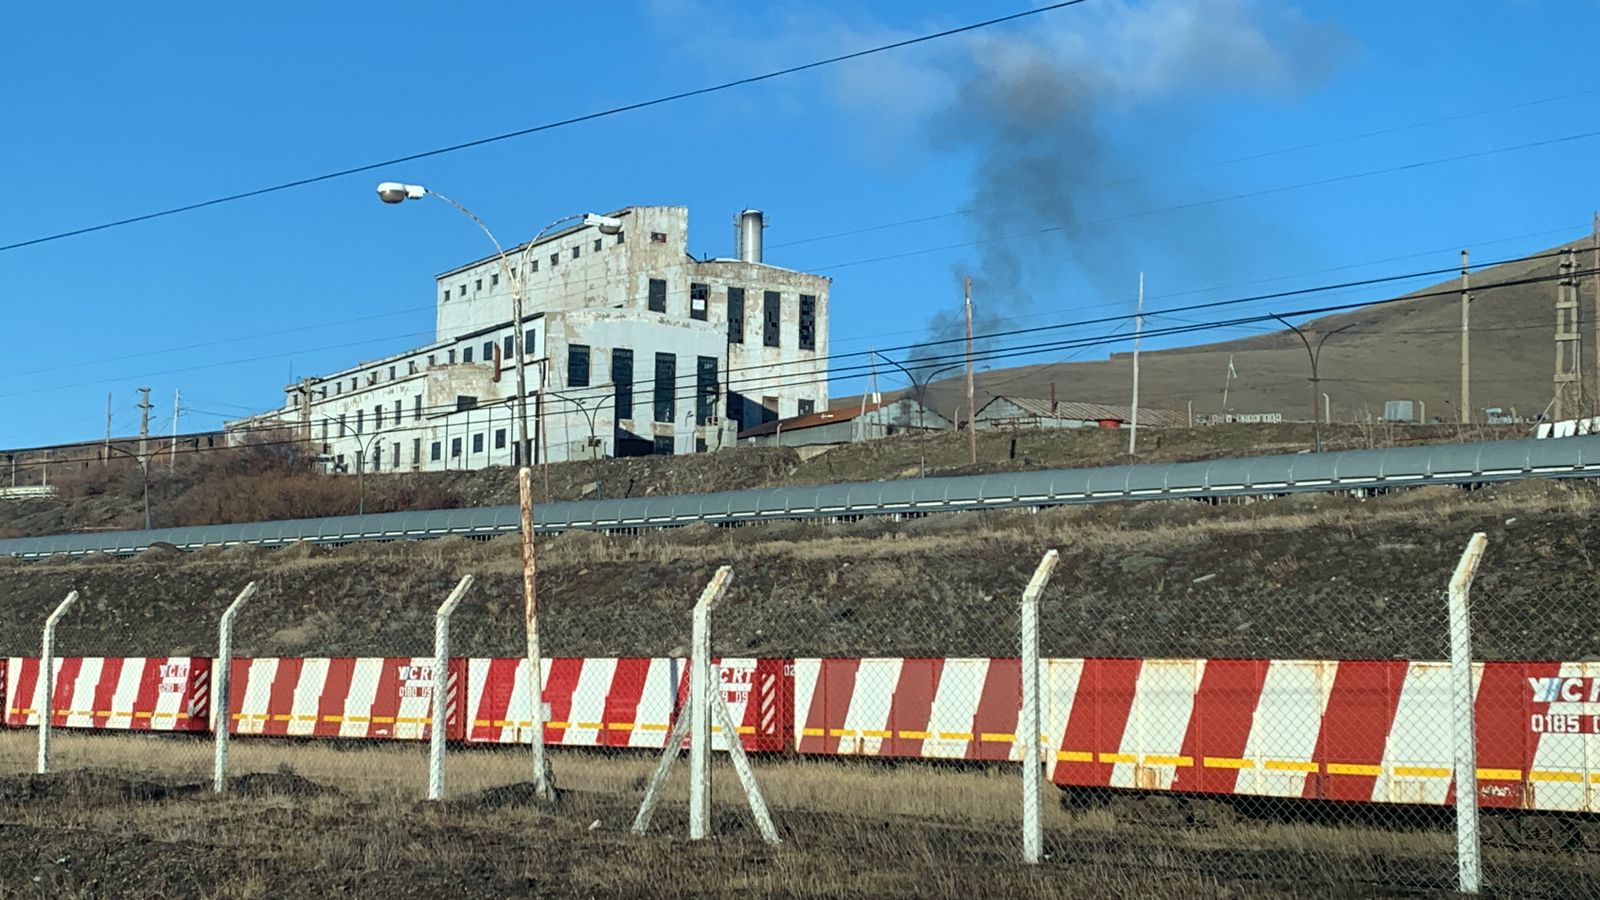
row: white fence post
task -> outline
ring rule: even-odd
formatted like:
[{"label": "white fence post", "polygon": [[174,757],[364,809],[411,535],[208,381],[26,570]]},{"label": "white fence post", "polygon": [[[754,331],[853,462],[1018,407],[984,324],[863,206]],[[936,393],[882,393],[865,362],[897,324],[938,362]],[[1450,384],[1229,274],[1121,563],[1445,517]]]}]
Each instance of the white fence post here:
[{"label": "white fence post", "polygon": [[1472,583],[1486,545],[1486,535],[1477,532],[1471,538],[1459,561],[1449,585],[1448,597],[1454,737],[1456,837],[1458,865],[1458,890],[1465,894],[1478,894],[1481,883],[1481,861],[1475,736],[1474,701],[1469,598]]},{"label": "white fence post", "polygon": [[79,593],[74,589],[47,618],[42,635],[38,700],[34,703],[39,717],[36,771],[39,775],[49,773],[51,727],[53,714],[54,672],[54,633],[57,622],[79,597]]},{"label": "white fence post", "polygon": [[717,572],[702,594],[693,611],[693,624],[689,694],[690,702],[690,839],[702,840],[707,836],[711,792],[710,775],[710,698],[715,686],[712,679],[708,609],[725,592],[732,573],[731,567],[723,566]]},{"label": "white fence post", "polygon": [[1038,623],[1038,599],[1049,580],[1058,559],[1058,551],[1053,549],[1045,554],[1025,589],[1021,603],[1021,645],[1022,667],[1021,706],[1017,737],[1024,742],[1022,770],[1022,853],[1024,863],[1036,864],[1041,861],[1043,837],[1041,815],[1042,769],[1040,755],[1040,744],[1043,730],[1041,718],[1041,668]]},{"label": "white fence post", "polygon": [[443,795],[448,713],[448,697],[449,631],[450,618],[474,580],[473,575],[465,575],[436,612],[434,636],[434,656],[432,668],[432,690],[430,702],[430,742],[428,800],[439,801]]},{"label": "white fence post", "polygon": [[211,705],[213,712],[213,731],[215,736],[213,782],[214,793],[222,793],[225,787],[232,712],[230,708],[233,622],[239,610],[258,590],[254,581],[248,583],[223,613],[219,626],[217,668],[212,679],[214,699]]}]

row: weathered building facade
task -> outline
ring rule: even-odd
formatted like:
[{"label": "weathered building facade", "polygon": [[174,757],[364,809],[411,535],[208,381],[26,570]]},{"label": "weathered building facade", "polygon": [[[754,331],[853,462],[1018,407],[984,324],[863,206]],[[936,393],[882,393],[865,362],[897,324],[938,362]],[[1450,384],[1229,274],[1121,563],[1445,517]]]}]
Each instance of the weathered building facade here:
[{"label": "weathered building facade", "polygon": [[[505,260],[522,279],[531,458],[555,461],[606,456],[699,452],[732,445],[740,428],[826,408],[828,279],[764,264],[758,235],[733,258],[697,260],[687,254],[688,212],[684,207],[629,207],[610,216],[623,224],[615,235],[584,224],[508,250]],[[228,424],[233,431],[289,425],[298,428],[336,471],[471,469],[517,462],[514,281],[496,254],[436,277],[436,342],[286,387],[284,408]]]}]

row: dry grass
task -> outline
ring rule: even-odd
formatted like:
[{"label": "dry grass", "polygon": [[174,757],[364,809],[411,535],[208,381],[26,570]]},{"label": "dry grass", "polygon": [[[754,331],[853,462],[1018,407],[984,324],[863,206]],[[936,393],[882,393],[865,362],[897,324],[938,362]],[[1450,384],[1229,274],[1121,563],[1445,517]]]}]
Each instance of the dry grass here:
[{"label": "dry grass", "polygon": [[[676,771],[652,835],[641,838],[626,833],[653,760],[649,754],[556,752],[551,760],[566,797],[556,809],[530,803],[524,786],[530,758],[525,748],[452,752],[446,804],[424,802],[425,760],[422,746],[376,745],[342,748],[322,744],[242,740],[234,743],[234,793],[219,799],[206,794],[210,744],[159,737],[58,734],[56,770],[63,772],[53,793],[19,797],[16,788],[37,781],[0,776],[0,888],[5,895],[37,878],[42,893],[260,897],[315,890],[404,897],[520,893],[596,896],[1205,896],[1359,895],[1444,893],[1454,874],[1450,836],[1438,827],[1338,826],[1292,821],[1153,822],[1129,815],[1129,807],[1065,810],[1049,793],[1045,810],[1048,862],[1035,870],[1017,864],[1017,770],[837,762],[759,761],[758,777],[787,841],[767,849],[752,833],[732,774],[720,763],[714,779],[716,839],[699,845],[684,842],[686,776]],[[1591,882],[1564,880],[1594,873],[1587,860],[1552,855],[1490,854],[1490,876],[1515,880],[1522,895],[1569,896]],[[32,733],[0,732],[0,772],[25,771],[32,764]],[[170,797],[116,797],[118,786],[142,781],[168,786]],[[296,792],[303,778],[330,791],[317,796]]]}]

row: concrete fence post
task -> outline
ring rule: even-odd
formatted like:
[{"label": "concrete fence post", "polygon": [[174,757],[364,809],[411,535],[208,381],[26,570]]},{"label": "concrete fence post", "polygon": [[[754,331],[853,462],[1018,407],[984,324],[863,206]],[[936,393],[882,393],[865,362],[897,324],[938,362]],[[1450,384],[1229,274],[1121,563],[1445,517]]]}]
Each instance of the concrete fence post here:
[{"label": "concrete fence post", "polygon": [[1042,772],[1040,748],[1043,729],[1041,711],[1041,667],[1038,622],[1038,599],[1049,581],[1058,560],[1058,551],[1053,549],[1044,555],[1024,591],[1021,603],[1021,649],[1022,665],[1021,706],[1017,736],[1023,743],[1022,780],[1022,854],[1024,863],[1035,864],[1041,862],[1043,837],[1041,813]]},{"label": "concrete fence post", "polygon": [[1458,890],[1465,894],[1477,894],[1481,886],[1481,865],[1472,660],[1470,616],[1470,589],[1486,546],[1486,534],[1476,533],[1471,538],[1459,561],[1449,585],[1448,596],[1450,663],[1453,706],[1452,718],[1454,743],[1456,836],[1458,869]]},{"label": "concrete fence post", "polygon": [[221,793],[225,789],[230,733],[232,721],[231,698],[232,637],[234,620],[240,609],[257,591],[257,584],[253,581],[248,583],[225,610],[219,623],[217,667],[212,679],[214,698],[212,704],[214,742],[213,793]]},{"label": "concrete fence post", "polygon": [[695,841],[707,837],[711,791],[710,763],[711,713],[709,701],[716,687],[712,677],[709,619],[709,609],[725,592],[732,573],[731,567],[724,566],[719,569],[700,597],[693,611],[692,641],[689,695],[690,703],[690,838]]},{"label": "concrete fence post", "polygon": [[47,619],[42,633],[39,684],[35,705],[38,715],[38,742],[36,768],[37,774],[47,774],[50,769],[50,744],[54,696],[54,635],[57,622],[79,597],[79,593],[75,590],[68,594]]},{"label": "concrete fence post", "polygon": [[432,802],[442,799],[444,788],[444,766],[447,738],[448,706],[449,625],[451,616],[474,581],[473,575],[464,575],[436,612],[435,620],[429,731],[430,735],[428,798]]}]

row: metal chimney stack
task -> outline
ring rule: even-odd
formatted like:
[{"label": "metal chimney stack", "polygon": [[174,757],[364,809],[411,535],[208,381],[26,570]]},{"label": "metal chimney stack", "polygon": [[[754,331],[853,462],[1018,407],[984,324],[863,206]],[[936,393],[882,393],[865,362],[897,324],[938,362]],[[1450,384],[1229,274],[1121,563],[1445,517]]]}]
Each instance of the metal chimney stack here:
[{"label": "metal chimney stack", "polygon": [[744,263],[761,263],[763,259],[763,241],[764,219],[763,214],[760,210],[744,209],[737,218],[737,246],[738,258]]}]

